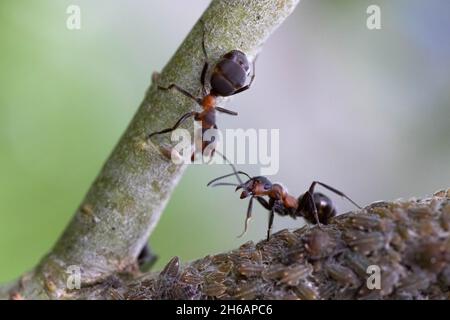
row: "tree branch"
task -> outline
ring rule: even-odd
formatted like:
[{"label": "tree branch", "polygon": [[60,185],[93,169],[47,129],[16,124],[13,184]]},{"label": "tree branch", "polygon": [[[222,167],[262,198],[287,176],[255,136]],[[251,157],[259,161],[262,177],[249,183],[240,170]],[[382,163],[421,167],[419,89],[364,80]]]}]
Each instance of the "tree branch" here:
[{"label": "tree branch", "polygon": [[[82,272],[83,286],[94,285],[120,273],[136,272],[136,258],[157,223],[171,193],[181,177],[185,167],[175,165],[162,156],[157,147],[147,142],[146,137],[152,131],[171,126],[180,115],[193,109],[196,105],[179,94],[163,92],[153,84],[149,89],[141,105],[126,131],[105,164],[67,228],[51,251],[32,272],[24,276],[17,282],[0,290],[0,295],[13,291],[26,298],[52,298],[77,297],[66,290],[67,268],[72,265],[80,266]],[[294,9],[299,0],[214,0],[202,17],[207,29],[207,49],[210,59],[214,60],[232,49],[240,49],[254,58],[268,37]],[[160,84],[178,83],[191,92],[199,92],[200,87],[199,77],[204,60],[201,47],[202,25],[197,23],[158,78]]]}]

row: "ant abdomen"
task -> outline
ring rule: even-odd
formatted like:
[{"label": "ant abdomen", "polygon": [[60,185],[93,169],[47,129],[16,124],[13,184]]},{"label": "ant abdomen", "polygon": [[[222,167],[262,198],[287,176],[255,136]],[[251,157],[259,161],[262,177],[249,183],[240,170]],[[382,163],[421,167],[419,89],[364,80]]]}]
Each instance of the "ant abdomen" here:
[{"label": "ant abdomen", "polygon": [[214,69],[210,79],[211,93],[218,96],[229,96],[235,94],[238,89],[243,88],[248,78],[249,64],[247,57],[243,52],[237,50],[233,50],[223,56],[222,60],[218,62]]},{"label": "ant abdomen", "polygon": [[[317,209],[318,218],[320,223],[325,225],[329,223],[331,218],[336,215],[336,210],[330,198],[319,192],[315,192],[313,195],[313,200]],[[307,205],[301,212],[297,212],[297,215],[300,215],[309,222],[316,225],[316,219],[314,215],[314,210]],[[299,202],[303,196],[302,194],[299,198]]]}]

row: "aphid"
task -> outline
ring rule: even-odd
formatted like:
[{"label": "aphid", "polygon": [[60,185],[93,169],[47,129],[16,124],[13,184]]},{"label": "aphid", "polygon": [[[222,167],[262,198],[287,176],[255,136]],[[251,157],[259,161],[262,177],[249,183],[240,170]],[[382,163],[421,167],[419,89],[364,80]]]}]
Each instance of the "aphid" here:
[{"label": "aphid", "polygon": [[233,270],[234,264],[232,261],[227,261],[222,263],[217,266],[217,270],[227,275],[228,274]]},{"label": "aphid", "polygon": [[240,246],[238,251],[237,252],[238,255],[243,258],[248,258],[249,260],[252,256],[255,250],[255,246],[253,242],[251,241],[248,242]]},{"label": "aphid", "polygon": [[205,281],[208,282],[212,282],[223,283],[226,277],[226,274],[222,272],[207,272],[205,276]]},{"label": "aphid", "polygon": [[292,290],[288,290],[282,289],[284,290],[277,290],[273,291],[273,290],[268,292],[264,295],[264,299],[267,300],[300,300],[300,299]]},{"label": "aphid", "polygon": [[330,281],[324,281],[324,284],[319,286],[318,290],[319,294],[322,299],[327,300],[333,298],[335,294],[339,289],[339,287],[336,282]]},{"label": "aphid", "polygon": [[[216,178],[209,182],[206,186],[235,186],[237,190],[243,190],[240,196],[241,199],[250,197],[245,223],[244,231],[239,237],[243,236],[246,232],[252,215],[253,202],[255,198],[265,209],[270,210],[267,237],[269,240],[273,223],[275,213],[284,216],[289,216],[293,218],[302,217],[307,221],[314,224],[328,224],[330,218],[336,215],[336,210],[330,199],[320,192],[315,192],[315,187],[319,185],[345,198],[359,208],[362,208],[342,192],[330,186],[318,181],[314,181],[306,192],[297,198],[289,194],[285,188],[280,184],[271,182],[268,178],[261,176],[252,177],[243,171],[237,171],[234,166],[230,163],[233,173]],[[217,181],[231,176],[235,176],[239,183],[219,182]],[[245,175],[248,179],[245,183],[241,180],[240,175]],[[264,198],[266,195],[269,199],[269,202]]]},{"label": "aphid", "polygon": [[326,270],[327,274],[337,282],[343,286],[354,288],[360,285],[361,282],[358,277],[351,269],[336,263],[328,263],[326,266]]},{"label": "aphid", "polygon": [[399,268],[392,268],[382,267],[381,270],[381,291],[380,293],[384,296],[390,295],[390,294],[394,291],[395,287],[399,280],[401,275],[400,270],[397,269]]},{"label": "aphid", "polygon": [[248,262],[244,262],[237,266],[237,271],[242,275],[247,277],[258,276],[264,270],[264,266],[256,263]]},{"label": "aphid", "polygon": [[291,266],[288,268],[286,268],[281,279],[280,278],[280,283],[282,283],[286,284],[290,286],[296,286],[299,282],[301,280],[305,278],[311,274],[312,270],[312,266],[308,264],[309,265],[303,265]]},{"label": "aphid", "polygon": [[196,300],[200,299],[201,295],[201,293],[198,285],[193,285],[177,284],[173,289],[171,293],[170,294],[172,299],[174,298],[178,299],[189,300]]},{"label": "aphid", "polygon": [[430,279],[426,273],[417,270],[409,274],[401,279],[400,283],[396,289],[400,294],[402,293],[408,295],[415,296],[421,290],[425,290],[429,285],[431,279]]},{"label": "aphid", "polygon": [[368,254],[374,251],[378,250],[386,246],[386,241],[383,233],[379,232],[365,232],[354,230],[348,230],[344,233],[344,237],[348,245],[355,251],[360,252],[364,254]]},{"label": "aphid", "polygon": [[305,300],[315,300],[319,299],[320,296],[317,288],[314,284],[309,281],[305,280],[301,280],[296,287],[293,287],[293,290],[300,299]]},{"label": "aphid", "polygon": [[335,249],[336,243],[334,239],[330,235],[330,234],[319,229],[315,229],[305,236],[305,241],[304,246],[306,250],[310,255],[310,259],[319,259],[327,255]]},{"label": "aphid", "polygon": [[280,259],[282,263],[289,264],[295,262],[303,262],[308,254],[306,250],[303,246],[295,246],[285,250],[284,255],[281,256]]},{"label": "aphid", "polygon": [[292,246],[297,245],[299,240],[297,236],[288,230],[286,229],[284,229],[277,233],[277,234],[279,238],[286,242],[288,246]]},{"label": "aphid", "polygon": [[170,260],[161,272],[159,276],[160,278],[163,277],[169,277],[174,278],[178,276],[180,265],[179,258],[176,256]]},{"label": "aphid", "polygon": [[411,208],[408,209],[408,214],[412,216],[414,218],[422,219],[426,219],[432,217],[434,214],[432,210],[429,206],[421,206],[423,207],[418,206],[417,207]]},{"label": "aphid", "polygon": [[265,269],[262,273],[262,275],[263,279],[267,280],[267,281],[281,278],[284,274],[285,271],[287,267],[285,265],[279,264],[275,264]]},{"label": "aphid", "polygon": [[256,263],[262,263],[262,255],[261,250],[255,250],[252,254],[250,259],[252,259],[250,260]]},{"label": "aphid", "polygon": [[201,272],[202,271],[206,270],[210,265],[212,261],[212,257],[209,255],[201,259],[197,260],[192,263],[192,266]]},{"label": "aphid", "polygon": [[359,215],[355,214],[350,216],[346,218],[348,225],[356,229],[369,231],[376,230],[381,230],[382,228],[382,222],[378,216],[374,215]]},{"label": "aphid", "polygon": [[220,253],[222,254],[218,254],[212,257],[212,263],[215,264],[220,264],[229,261],[229,257],[228,253]]},{"label": "aphid", "polygon": [[433,195],[433,197],[439,197],[446,198],[444,197],[450,198],[450,189],[447,190],[444,189],[436,191]]},{"label": "aphid", "polygon": [[415,259],[418,265],[425,269],[435,273],[439,273],[447,264],[448,257],[446,257],[446,251],[450,251],[450,248],[446,250],[445,244],[441,241],[427,241],[419,246],[415,254]]},{"label": "aphid", "polygon": [[211,283],[206,283],[202,285],[204,286],[203,289],[204,293],[208,296],[215,297],[219,297],[224,294],[227,288],[224,284],[216,282],[209,282]]},{"label": "aphid", "polygon": [[125,300],[125,297],[117,290],[112,288],[112,289],[109,290],[109,295],[112,301],[113,300]]},{"label": "aphid", "polygon": [[186,284],[193,285],[198,285],[202,283],[203,283],[203,278],[196,270],[196,269],[188,267],[181,275],[179,280]]},{"label": "aphid", "polygon": [[259,291],[261,287],[261,284],[252,282],[248,283],[246,282],[242,282],[244,283],[239,284],[236,288],[233,295],[233,298],[243,300],[253,300],[257,296]]},{"label": "aphid", "polygon": [[[187,91],[176,84],[171,84],[167,87],[157,86],[161,90],[169,90],[174,89],[185,96],[193,100],[204,109],[202,112],[191,111],[181,116],[174,126],[157,132],[152,133],[147,137],[150,138],[156,135],[172,132],[188,119],[194,117],[194,121],[200,121],[203,133],[210,129],[217,129],[216,120],[216,111],[230,115],[237,116],[236,112],[217,106],[217,97],[227,97],[244,91],[250,88],[255,78],[255,67],[254,69],[255,59],[253,62],[253,73],[248,84],[246,84],[249,76],[250,69],[250,65],[246,54],[238,50],[233,50],[223,55],[214,67],[211,74],[209,81],[210,88],[209,93],[206,84],[208,71],[209,67],[208,56],[205,45],[205,27],[203,21],[201,20],[203,27],[202,50],[205,57],[205,62],[201,73],[200,80],[202,87],[202,97],[197,97]],[[210,141],[202,141],[202,152],[211,144],[215,143],[214,138]],[[210,156],[214,156],[214,148],[212,148]]]},{"label": "aphid", "polygon": [[291,290],[290,290],[286,293],[280,294],[279,299],[280,300],[289,301],[302,300]]},{"label": "aphid", "polygon": [[351,268],[355,273],[361,277],[367,277],[367,269],[370,264],[371,264],[369,261],[363,254],[356,252],[348,250],[343,256],[347,266]]},{"label": "aphid", "polygon": [[265,261],[269,262],[278,257],[279,257],[280,253],[282,249],[281,247],[270,242],[265,242],[259,247],[261,248],[262,260]]}]

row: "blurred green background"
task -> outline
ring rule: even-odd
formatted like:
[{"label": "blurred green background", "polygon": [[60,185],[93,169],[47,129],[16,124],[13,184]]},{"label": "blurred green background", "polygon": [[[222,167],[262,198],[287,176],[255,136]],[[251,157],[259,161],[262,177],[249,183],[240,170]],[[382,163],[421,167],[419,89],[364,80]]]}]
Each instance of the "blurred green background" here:
[{"label": "blurred green background", "polygon": [[[258,60],[257,78],[253,89],[233,99],[230,104],[240,114],[239,118],[219,117],[219,128],[280,128],[280,172],[272,179],[283,182],[293,194],[301,194],[313,179],[320,179],[340,188],[362,204],[377,200],[428,194],[450,185],[450,42],[447,37],[450,26],[450,2],[445,0],[345,1],[302,0],[297,10],[269,40]],[[51,247],[66,225],[142,99],[153,71],[161,70],[207,5],[209,1],[142,1],[98,0],[94,1],[2,0],[0,4],[0,282],[11,280],[32,267]],[[230,189],[205,189],[208,179],[230,171],[226,166],[190,166],[172,198],[151,239],[152,246],[160,257],[157,268],[165,264],[171,256],[178,255],[184,261],[234,247],[247,240],[258,240],[264,237],[267,219],[265,210],[257,207],[249,233],[242,240],[235,237],[242,231],[246,204]],[[66,7],[72,3],[81,6],[82,30],[71,31],[66,28]],[[374,3],[381,7],[382,30],[371,31],[366,28],[366,7]],[[299,227],[303,222],[277,217],[274,229]],[[351,208],[348,204],[336,199],[341,212]],[[258,174],[258,166],[242,166],[251,173]]]}]

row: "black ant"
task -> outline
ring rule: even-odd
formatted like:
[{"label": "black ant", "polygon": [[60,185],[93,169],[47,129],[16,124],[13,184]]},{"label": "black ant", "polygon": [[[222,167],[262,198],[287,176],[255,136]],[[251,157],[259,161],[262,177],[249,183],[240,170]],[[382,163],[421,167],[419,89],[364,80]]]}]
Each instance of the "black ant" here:
[{"label": "black ant", "polygon": [[[174,89],[194,101],[204,109],[201,112],[191,111],[182,115],[173,127],[152,133],[147,137],[150,138],[156,135],[172,132],[178,128],[183,122],[192,117],[197,121],[201,121],[202,129],[203,134],[207,129],[217,129],[216,120],[216,111],[237,117],[238,113],[215,105],[217,97],[227,97],[244,91],[250,88],[255,77],[255,70],[254,66],[256,58],[253,62],[253,74],[248,85],[245,84],[249,75],[249,62],[245,53],[238,50],[233,50],[223,55],[214,67],[209,81],[210,87],[209,92],[206,87],[206,77],[209,67],[208,57],[205,46],[205,29],[204,22],[200,20],[203,26],[202,49],[206,60],[201,73],[200,80],[202,87],[202,97],[196,97],[176,84],[171,84],[167,87],[157,86],[161,90],[167,90]],[[210,144],[214,142],[214,138],[210,141],[202,141],[202,151]],[[214,148],[210,154],[214,156]]]},{"label": "black ant", "polygon": [[[293,218],[302,217],[308,222],[320,226],[329,223],[330,219],[336,215],[336,210],[330,198],[319,192],[315,192],[315,187],[319,185],[347,199],[358,208],[362,208],[342,192],[330,186],[319,181],[313,181],[308,190],[297,198],[289,194],[286,189],[280,184],[271,182],[267,177],[261,176],[252,177],[243,171],[237,171],[233,165],[229,163],[233,169],[233,173],[222,176],[210,181],[206,186],[236,186],[235,191],[242,189],[240,197],[242,199],[250,197],[245,223],[245,227],[243,233],[239,237],[243,236],[246,232],[252,215],[253,200],[256,199],[265,208],[270,211],[267,234],[267,240],[269,240],[272,228],[275,212],[282,216],[289,216]],[[216,182],[222,179],[235,175],[240,183]],[[250,179],[243,183],[239,175],[244,175]],[[268,196],[269,202],[263,197]]]},{"label": "black ant", "polygon": [[139,267],[142,272],[146,272],[151,269],[151,268],[157,260],[158,256],[152,251],[151,247],[147,244],[145,244],[143,248],[141,250],[137,258],[137,262]]}]

